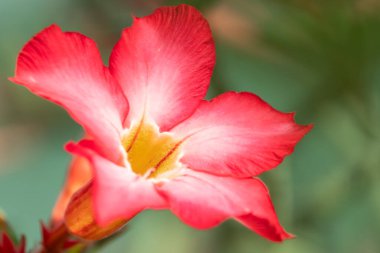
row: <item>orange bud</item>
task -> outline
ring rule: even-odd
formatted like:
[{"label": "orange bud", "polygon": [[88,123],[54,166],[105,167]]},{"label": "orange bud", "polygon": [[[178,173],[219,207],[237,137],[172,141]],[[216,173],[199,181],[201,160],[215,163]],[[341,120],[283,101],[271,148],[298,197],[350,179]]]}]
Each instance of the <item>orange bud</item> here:
[{"label": "orange bud", "polygon": [[60,224],[63,220],[66,209],[69,202],[74,193],[80,189],[84,186],[90,181],[92,176],[91,172],[91,168],[90,164],[86,158],[78,156],[74,156],[74,157],[70,165],[65,184],[60,193],[53,210],[51,219],[53,224]]},{"label": "orange bud", "polygon": [[96,223],[93,210],[92,193],[92,181],[89,183],[75,194],[72,198],[67,208],[65,215],[65,223],[70,233],[81,238],[88,240],[99,240],[109,236],[116,232],[124,226],[129,220],[117,220],[108,225],[104,227],[100,226]]}]

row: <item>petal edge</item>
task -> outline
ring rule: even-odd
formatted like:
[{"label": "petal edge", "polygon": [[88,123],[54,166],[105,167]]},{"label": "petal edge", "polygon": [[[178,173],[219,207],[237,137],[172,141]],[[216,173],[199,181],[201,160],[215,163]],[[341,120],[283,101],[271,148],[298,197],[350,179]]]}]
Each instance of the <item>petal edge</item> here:
[{"label": "petal edge", "polygon": [[296,124],[294,120],[294,113],[282,113],[272,107],[254,94],[246,92],[239,93],[233,92],[227,92],[209,101],[204,101],[198,108],[192,116],[171,130],[179,138],[185,139],[183,146],[184,156],[181,161],[192,169],[223,176],[244,177],[251,177],[274,168],[282,162],[284,158],[292,153],[296,144],[313,126],[304,126]]}]

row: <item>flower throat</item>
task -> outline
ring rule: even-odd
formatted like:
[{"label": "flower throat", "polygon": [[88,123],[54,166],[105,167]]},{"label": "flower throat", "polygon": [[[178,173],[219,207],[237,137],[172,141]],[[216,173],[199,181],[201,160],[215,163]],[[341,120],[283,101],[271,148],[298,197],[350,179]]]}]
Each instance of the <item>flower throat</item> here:
[{"label": "flower throat", "polygon": [[157,126],[145,122],[141,120],[140,124],[132,125],[129,132],[123,137],[122,142],[125,149],[128,155],[128,160],[133,171],[137,174],[146,176],[149,178],[154,178],[166,172],[179,167],[180,149],[181,141],[176,140],[169,133],[160,133]]}]

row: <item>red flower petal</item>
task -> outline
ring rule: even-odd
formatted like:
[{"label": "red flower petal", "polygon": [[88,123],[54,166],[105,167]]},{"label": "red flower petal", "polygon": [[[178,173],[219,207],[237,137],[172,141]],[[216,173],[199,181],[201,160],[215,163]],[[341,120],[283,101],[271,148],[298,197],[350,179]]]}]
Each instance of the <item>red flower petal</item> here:
[{"label": "red flower petal", "polygon": [[302,126],[295,123],[292,114],[281,113],[273,108],[254,94],[228,92],[208,102],[204,102],[190,118],[174,128],[171,132],[183,138],[187,138],[183,145],[184,156],[181,161],[186,164],[192,169],[209,172],[214,174],[238,177],[251,177],[273,168],[280,164],[284,158],[292,152],[297,142],[310,130],[312,126]]},{"label": "red flower petal", "polygon": [[167,199],[170,204],[171,210],[185,223],[193,227],[200,229],[207,229],[215,226],[228,218],[236,218],[249,228],[270,240],[275,241],[280,241],[293,237],[281,227],[272,204],[268,191],[264,184],[258,178],[242,179],[215,176],[205,173],[188,170],[185,176],[179,177],[169,182],[163,184],[158,189]]},{"label": "red flower petal", "polygon": [[254,214],[249,214],[238,217],[235,219],[237,220],[250,229],[254,231],[260,235],[272,241],[276,242],[280,242],[287,239],[291,239],[295,237],[293,234],[288,233],[282,229],[278,229],[278,224],[273,224],[270,222],[274,219],[277,219],[274,212],[267,214],[267,216],[273,216],[271,220],[271,218],[262,218],[258,216],[252,215]]},{"label": "red flower petal", "polygon": [[215,50],[211,32],[208,23],[196,9],[187,5],[180,5],[176,7],[165,7],[157,9],[154,13],[146,17],[135,19],[132,27],[125,29],[120,40],[115,47],[110,58],[110,71],[118,80],[128,98],[130,106],[130,113],[127,121],[127,125],[133,120],[139,120],[144,113],[153,119],[160,127],[161,131],[165,131],[190,116],[203,98],[207,91],[215,61]]},{"label": "red flower petal", "polygon": [[122,122],[126,116],[128,108],[127,101],[120,91],[119,87],[103,64],[95,43],[90,39],[78,33],[68,32],[62,32],[58,26],[52,25],[38,34],[25,45],[18,57],[15,77],[9,80],[27,87],[34,93],[58,104],[63,106],[85,129],[90,135],[100,142],[99,147],[110,157],[114,160],[119,158],[119,146],[120,140],[119,135],[122,128]]}]

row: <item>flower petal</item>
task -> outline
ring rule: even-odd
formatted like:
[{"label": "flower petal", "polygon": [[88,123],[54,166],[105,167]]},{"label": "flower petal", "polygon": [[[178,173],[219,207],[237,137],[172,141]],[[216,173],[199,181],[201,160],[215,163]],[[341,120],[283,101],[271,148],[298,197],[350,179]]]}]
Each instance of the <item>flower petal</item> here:
[{"label": "flower petal", "polygon": [[[240,222],[245,226],[254,231],[260,235],[270,240],[275,242],[279,242],[283,241],[287,239],[292,239],[296,237],[292,234],[288,233],[282,229],[278,229],[279,224],[272,224],[270,220],[277,219],[275,212],[267,212],[267,218],[262,218],[258,216],[251,214],[244,215],[236,218],[236,220]],[[274,216],[271,219],[270,216]]]},{"label": "flower petal", "polygon": [[215,61],[215,50],[211,32],[208,23],[196,9],[187,5],[180,5],[176,7],[165,7],[157,9],[153,14],[142,18],[135,18],[132,27],[125,29],[120,40],[115,47],[110,57],[110,71],[118,80],[128,98],[130,106],[130,113],[125,125],[130,124],[133,119],[139,121],[145,113],[156,122],[163,132],[190,116],[204,97],[207,91]]},{"label": "flower petal", "polygon": [[94,42],[90,39],[78,33],[70,32],[62,32],[58,26],[52,25],[39,33],[25,45],[18,57],[15,76],[9,80],[26,87],[34,93],[62,106],[71,114],[74,119],[84,127],[86,131],[98,141],[104,152],[115,160],[119,158],[119,135],[122,129],[122,123],[128,111],[128,104],[118,85],[102,62],[101,57]]},{"label": "flower petal", "polygon": [[92,143],[87,141],[82,141],[78,144],[69,143],[66,148],[70,152],[85,156],[90,160],[93,171],[94,178],[93,183],[93,189],[94,211],[96,222],[101,226],[105,226],[116,220],[128,220],[143,210],[148,208],[153,209],[161,209],[167,206],[166,202],[159,194],[156,190],[152,182],[145,179],[133,173],[130,168],[121,167],[104,158],[91,150]]},{"label": "flower petal", "polygon": [[182,162],[192,169],[209,172],[214,174],[241,177],[248,177],[255,176],[280,164],[286,155],[291,154],[298,141],[310,130],[312,126],[305,126],[297,125],[294,121],[294,114],[287,114],[279,112],[255,95],[250,93],[240,93],[228,92],[217,97],[209,102],[205,101],[195,112],[192,116],[171,130],[177,136],[186,139],[183,144],[183,155]]},{"label": "flower petal", "polygon": [[270,240],[275,241],[280,241],[292,237],[281,226],[279,222],[274,209],[267,189],[263,183],[257,178],[242,179],[216,176],[206,173],[187,170],[185,175],[163,184],[157,188],[167,199],[170,204],[171,211],[175,214],[185,223],[193,227],[200,229],[207,229],[216,226],[228,218],[236,218],[249,228]]}]

